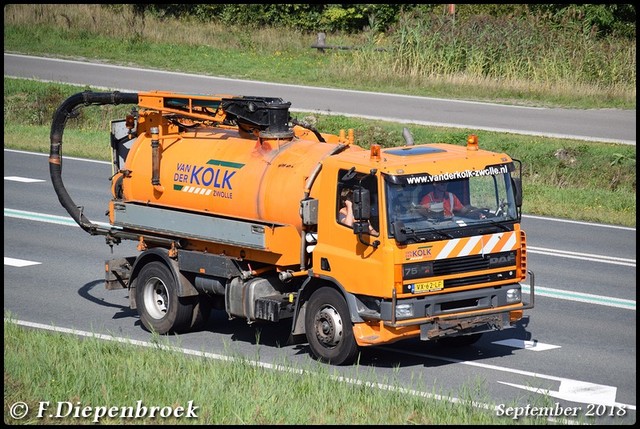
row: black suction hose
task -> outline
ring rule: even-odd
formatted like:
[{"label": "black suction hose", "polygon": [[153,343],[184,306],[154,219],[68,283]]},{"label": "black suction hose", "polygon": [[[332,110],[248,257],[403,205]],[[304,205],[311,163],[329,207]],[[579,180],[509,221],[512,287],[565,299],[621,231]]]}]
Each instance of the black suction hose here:
[{"label": "black suction hose", "polygon": [[93,235],[100,233],[106,234],[108,230],[100,231],[98,225],[91,222],[85,217],[80,208],[74,202],[68,193],[63,183],[62,176],[62,138],[65,126],[68,118],[75,116],[75,110],[78,106],[99,105],[138,104],[138,93],[104,92],[96,92],[86,91],[70,96],[60,105],[54,114],[50,134],[50,149],[49,164],[52,183],[61,204],[81,228]]}]

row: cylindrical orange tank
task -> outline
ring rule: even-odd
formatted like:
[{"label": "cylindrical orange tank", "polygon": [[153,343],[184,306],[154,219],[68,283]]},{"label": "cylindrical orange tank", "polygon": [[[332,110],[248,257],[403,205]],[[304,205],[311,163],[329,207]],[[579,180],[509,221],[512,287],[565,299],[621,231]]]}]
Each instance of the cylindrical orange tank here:
[{"label": "cylindrical orange tank", "polygon": [[[125,201],[213,214],[278,224],[289,224],[301,231],[300,202],[303,198],[308,179],[320,161],[336,148],[336,144],[300,139],[262,139],[241,137],[237,130],[222,128],[204,128],[197,131],[175,134],[159,135],[159,154],[156,158],[157,170],[154,176],[154,155],[152,147],[152,135],[148,133],[140,136],[134,143],[126,159],[124,168],[131,174],[123,180],[123,196]],[[352,146],[347,150],[363,150],[356,146]]]}]

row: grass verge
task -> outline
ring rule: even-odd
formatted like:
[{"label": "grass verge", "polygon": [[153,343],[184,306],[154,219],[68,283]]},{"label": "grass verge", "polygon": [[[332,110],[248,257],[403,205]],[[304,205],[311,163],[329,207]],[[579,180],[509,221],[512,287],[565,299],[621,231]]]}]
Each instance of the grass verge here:
[{"label": "grass verge", "polygon": [[[457,399],[434,392],[424,392],[414,386],[401,386],[389,380],[375,380],[370,368],[354,368],[371,381],[365,383],[341,377],[334,368],[311,361],[305,367],[296,367],[284,361],[275,366],[266,366],[245,358],[215,359],[204,353],[186,354],[162,337],[154,336],[146,347],[129,343],[26,328],[15,323],[9,314],[4,317],[4,398],[5,422],[16,424],[202,424],[229,425],[261,424],[348,425],[381,424],[388,425],[483,424],[553,424],[545,418],[515,419],[497,415],[481,381],[460,389]],[[30,411],[21,419],[12,418],[12,405],[19,402],[26,404]],[[551,406],[554,402],[541,395],[537,406]],[[415,379],[416,386],[425,383]],[[133,418],[138,413],[145,417]]]}]

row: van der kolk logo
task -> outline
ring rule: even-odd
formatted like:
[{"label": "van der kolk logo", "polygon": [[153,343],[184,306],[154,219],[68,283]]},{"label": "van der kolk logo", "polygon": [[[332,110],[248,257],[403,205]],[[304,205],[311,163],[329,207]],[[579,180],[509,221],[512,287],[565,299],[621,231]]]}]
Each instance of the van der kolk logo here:
[{"label": "van der kolk logo", "polygon": [[174,182],[173,188],[177,191],[186,192],[198,195],[209,196],[231,199],[233,187],[233,177],[245,164],[217,160],[211,159],[204,165],[198,165],[181,163],[177,163],[173,178]]},{"label": "van der kolk logo", "polygon": [[421,259],[432,256],[432,246],[427,246],[425,247],[421,247],[417,249],[413,250],[406,251],[405,254],[405,260],[412,260]]}]

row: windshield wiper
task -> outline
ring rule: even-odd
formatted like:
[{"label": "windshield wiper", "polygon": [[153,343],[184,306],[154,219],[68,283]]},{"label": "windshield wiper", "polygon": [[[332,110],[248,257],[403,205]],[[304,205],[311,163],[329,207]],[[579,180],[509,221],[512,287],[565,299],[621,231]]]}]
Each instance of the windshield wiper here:
[{"label": "windshield wiper", "polygon": [[511,231],[511,229],[501,223],[489,218],[486,218],[482,220],[485,221],[489,221],[491,224],[496,226],[500,228],[505,231]]},{"label": "windshield wiper", "polygon": [[413,239],[418,242],[423,241],[426,239],[418,237],[415,230],[411,227],[403,226],[402,230],[409,238],[413,238]]},{"label": "windshield wiper", "polygon": [[421,229],[417,231],[417,232],[421,234],[426,233],[434,233],[446,238],[452,239],[455,238],[451,235],[435,228],[430,228],[426,229]]},{"label": "windshield wiper", "polygon": [[434,228],[416,230],[412,228],[407,226],[401,221],[397,221],[393,222],[391,226],[393,234],[397,241],[401,243],[405,243],[408,238],[416,242],[422,242],[426,241],[426,237],[420,237],[418,234],[432,233],[439,236],[451,239],[455,237],[451,235]]}]

